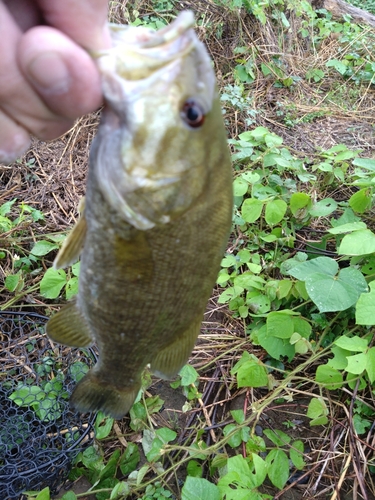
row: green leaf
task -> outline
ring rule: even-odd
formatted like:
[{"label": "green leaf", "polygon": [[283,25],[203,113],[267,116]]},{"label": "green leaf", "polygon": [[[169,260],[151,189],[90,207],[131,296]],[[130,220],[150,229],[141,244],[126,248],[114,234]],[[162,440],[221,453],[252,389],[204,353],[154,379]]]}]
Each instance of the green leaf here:
[{"label": "green leaf", "polygon": [[344,236],[339,247],[338,252],[339,254],[353,256],[370,254],[375,252],[375,234],[371,230],[367,229],[363,229]]},{"label": "green leaf", "polygon": [[356,303],[361,293],[367,290],[367,284],[361,272],[353,268],[344,268],[339,273],[337,277],[321,273],[311,274],[305,281],[306,289],[310,297],[317,306],[320,312],[330,312],[346,310]]},{"label": "green leaf", "polygon": [[288,458],[286,454],[283,450],[273,448],[267,456],[265,460],[268,466],[268,476],[272,484],[281,490],[285,485],[289,476],[289,462]]},{"label": "green leaf", "polygon": [[18,287],[21,282],[22,284],[22,275],[21,271],[13,275],[8,275],[5,279],[4,284],[7,290],[11,292],[14,292]]},{"label": "green leaf", "polygon": [[17,390],[12,393],[9,397],[12,400],[19,406],[28,406],[39,402],[44,399],[46,395],[44,391],[38,386],[21,385]]},{"label": "green leaf", "polygon": [[330,229],[327,231],[331,234],[342,234],[364,229],[367,227],[365,223],[361,221],[357,222],[353,222],[340,225]]},{"label": "green leaf", "polygon": [[181,385],[183,386],[187,386],[194,383],[199,379],[199,375],[198,373],[193,366],[187,364],[183,366],[184,367],[180,370],[179,374],[181,378]]},{"label": "green leaf", "polygon": [[73,491],[67,491],[61,498],[61,500],[77,500],[77,497]]},{"label": "green leaf", "polygon": [[350,337],[346,336],[341,336],[334,341],[334,344],[341,348],[351,352],[365,352],[367,348],[368,344],[368,340],[361,338],[357,336]]},{"label": "green leaf", "polygon": [[302,441],[298,440],[291,443],[290,454],[290,458],[292,461],[294,465],[298,470],[302,470],[304,468],[306,464],[303,458],[304,449],[304,445]]},{"label": "green leaf", "polygon": [[311,260],[306,261],[296,265],[287,271],[287,273],[296,278],[304,282],[310,275],[317,273],[321,273],[333,276],[338,272],[339,268],[338,264],[334,259],[327,257],[318,257]]},{"label": "green leaf", "polygon": [[355,158],[352,163],[354,166],[358,166],[372,171],[375,171],[375,161],[374,159],[366,158]]},{"label": "green leaf", "polygon": [[35,244],[31,250],[31,253],[36,256],[43,256],[47,254],[53,250],[58,249],[58,245],[55,244],[45,240],[40,240]]},{"label": "green leaf", "polygon": [[127,447],[123,455],[120,460],[119,465],[121,471],[123,475],[127,475],[135,470],[140,460],[140,454],[138,446],[134,443],[129,442]]},{"label": "green leaf", "polygon": [[54,299],[58,297],[61,291],[65,285],[67,281],[66,273],[63,269],[56,270],[50,267],[46,272],[40,283],[40,292],[42,296],[50,299]]},{"label": "green leaf", "polygon": [[309,211],[310,215],[316,217],[323,217],[327,216],[333,212],[337,209],[337,204],[335,200],[331,198],[326,198],[314,204],[312,208]]},{"label": "green leaf", "polygon": [[226,437],[230,435],[228,439],[228,445],[232,447],[232,448],[236,448],[241,445],[242,441],[241,431],[238,429],[238,425],[234,424],[229,424],[224,427],[223,432],[224,436]]},{"label": "green leaf", "polygon": [[249,184],[242,177],[238,177],[234,179],[233,184],[233,192],[234,196],[242,196],[246,194],[248,190]]},{"label": "green leaf", "polygon": [[262,387],[268,385],[268,378],[267,371],[264,365],[260,361],[250,360],[242,365],[239,369],[237,373],[237,384],[239,388],[244,387]]},{"label": "green leaf", "polygon": [[71,278],[70,278],[66,284],[66,299],[69,300],[75,295],[78,293],[78,277],[74,276]]},{"label": "green leaf", "polygon": [[110,500],[125,499],[130,493],[130,488],[127,482],[122,481],[117,484],[116,485],[113,489],[110,496]]},{"label": "green leaf", "polygon": [[200,500],[204,499],[209,500],[220,500],[221,497],[219,488],[214,484],[203,478],[199,478],[195,477],[187,476],[186,480],[181,492],[181,500]]},{"label": "green leaf", "polygon": [[201,478],[203,474],[203,469],[200,463],[195,460],[190,460],[187,465],[187,472],[188,476],[196,477]]},{"label": "green leaf", "polygon": [[308,406],[307,412],[307,416],[311,419],[310,426],[317,425],[323,425],[328,422],[327,416],[328,414],[328,409],[324,400],[320,397],[315,397],[311,399],[311,400]]},{"label": "green leaf", "polygon": [[95,434],[95,438],[99,440],[102,439],[106,438],[110,433],[112,429],[114,421],[114,419],[106,416],[102,413],[104,412],[99,411],[96,418],[94,426]]},{"label": "green leaf", "polygon": [[367,353],[367,357],[366,368],[369,379],[372,385],[375,380],[375,347],[371,347],[368,351]]},{"label": "green leaf", "polygon": [[309,195],[305,193],[301,192],[297,192],[299,193],[293,193],[290,199],[290,209],[293,215],[299,217],[297,218],[302,218],[306,215],[303,213],[306,208],[311,206],[311,200]]},{"label": "green leaf", "polygon": [[263,202],[257,199],[253,198],[248,198],[244,200],[241,209],[241,214],[244,220],[249,223],[253,223],[260,217],[262,210],[263,206]]},{"label": "green leaf", "polygon": [[267,326],[267,335],[271,337],[276,337],[284,339],[290,338],[294,332],[294,325],[293,318],[288,314],[282,311],[275,311],[268,314],[266,322]]},{"label": "green leaf", "polygon": [[370,290],[368,293],[362,293],[359,297],[356,307],[355,317],[357,325],[375,325],[375,281],[371,281],[369,284]]},{"label": "green leaf", "polygon": [[35,500],[50,500],[50,491],[48,486],[38,493],[38,494]]},{"label": "green leaf", "polygon": [[0,206],[0,216],[3,217],[4,217],[10,212],[13,205],[16,202],[17,198],[14,199],[9,201]]},{"label": "green leaf", "polygon": [[324,365],[318,365],[316,372],[316,382],[323,384],[327,388],[333,390],[338,388],[343,385],[343,378],[342,373],[331,366],[326,364]]},{"label": "green leaf", "polygon": [[349,200],[349,206],[356,212],[361,214],[371,207],[372,201],[372,194],[371,190],[367,188],[363,188],[352,195]]},{"label": "green leaf", "polygon": [[265,429],[264,432],[268,439],[272,441],[277,447],[281,447],[286,445],[286,444],[290,443],[291,439],[292,438],[282,431],[278,429],[273,430],[269,429]]},{"label": "green leaf", "polygon": [[348,66],[342,62],[336,59],[330,59],[330,60],[326,62],[326,67],[332,67],[336,69],[341,75],[344,75],[346,72],[348,68]]},{"label": "green leaf", "polygon": [[266,203],[265,216],[266,223],[272,226],[279,223],[284,217],[287,209],[287,205],[285,201],[278,199],[280,200],[273,200]]},{"label": "green leaf", "polygon": [[346,369],[347,372],[350,373],[357,375],[362,374],[366,368],[367,364],[367,357],[365,353],[361,353],[355,355],[349,356],[347,357],[348,363]]}]

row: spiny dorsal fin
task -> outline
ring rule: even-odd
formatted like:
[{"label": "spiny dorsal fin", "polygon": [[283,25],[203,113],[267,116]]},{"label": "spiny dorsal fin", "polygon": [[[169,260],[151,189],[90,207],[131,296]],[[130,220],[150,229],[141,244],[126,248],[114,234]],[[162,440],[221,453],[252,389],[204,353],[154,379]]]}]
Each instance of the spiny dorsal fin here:
[{"label": "spiny dorsal fin", "polygon": [[80,218],[67,237],[64,241],[55,259],[53,266],[56,269],[65,268],[75,263],[78,259],[84,245],[87,229],[86,219],[84,213],[85,199],[81,198],[78,208],[81,215]]},{"label": "spiny dorsal fin", "polygon": [[93,342],[89,327],[78,308],[74,299],[73,301],[67,304],[48,321],[46,328],[47,335],[54,341],[68,346],[77,347],[84,347],[89,345]]}]

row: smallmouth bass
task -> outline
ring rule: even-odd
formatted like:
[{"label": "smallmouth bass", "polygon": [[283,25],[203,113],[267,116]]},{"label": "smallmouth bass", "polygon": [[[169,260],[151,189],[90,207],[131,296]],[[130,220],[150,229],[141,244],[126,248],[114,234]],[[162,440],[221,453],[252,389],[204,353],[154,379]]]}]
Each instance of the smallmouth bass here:
[{"label": "smallmouth bass", "polygon": [[78,295],[49,320],[46,332],[52,340],[69,346],[84,347],[96,342],[99,352],[99,361],[77,385],[71,397],[72,406],[82,412],[100,410],[117,419],[128,412],[141,386],[141,373],[148,363],[153,373],[162,378],[172,379],[187,361],[199,333],[204,311],[216,279],[231,227],[232,205],[232,172],[224,125],[210,57],[193,30],[194,18],[191,12],[185,10],[169,25],[156,32],[140,27],[112,26],[113,47],[96,55],[101,74],[105,104],[97,135],[91,148],[86,196],[80,219],[61,249],[54,263],[56,268],[64,267],[75,261],[81,253]]}]

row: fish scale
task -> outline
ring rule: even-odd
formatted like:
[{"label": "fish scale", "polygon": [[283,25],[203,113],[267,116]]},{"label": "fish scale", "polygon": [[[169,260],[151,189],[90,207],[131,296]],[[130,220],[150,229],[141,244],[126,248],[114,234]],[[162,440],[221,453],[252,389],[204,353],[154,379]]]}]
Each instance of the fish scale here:
[{"label": "fish scale", "polygon": [[[47,333],[55,341],[74,346],[86,346],[95,341],[99,351],[99,361],[77,385],[71,399],[72,405],[80,411],[100,410],[117,419],[128,412],[141,386],[142,371],[149,364],[153,373],[163,378],[173,378],[187,361],[199,333],[205,308],[215,283],[231,226],[232,210],[232,174],[225,129],[211,62],[205,48],[193,31],[193,15],[183,11],[171,25],[157,32],[141,29],[115,27],[114,48],[97,55],[106,104],[91,151],[86,196],[81,218],[68,237],[55,261],[55,267],[65,267],[82,254],[77,298],[62,308],[47,324]],[[193,123],[185,110],[193,106]],[[126,53],[135,60],[126,65]],[[146,140],[153,130],[153,140]],[[160,60],[155,65],[155,53]]]}]

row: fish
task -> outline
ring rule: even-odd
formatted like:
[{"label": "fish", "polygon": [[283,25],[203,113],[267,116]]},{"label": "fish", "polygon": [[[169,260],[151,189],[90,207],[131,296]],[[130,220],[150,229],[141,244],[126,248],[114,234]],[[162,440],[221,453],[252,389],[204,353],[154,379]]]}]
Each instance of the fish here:
[{"label": "fish", "polygon": [[233,208],[231,160],[213,65],[207,50],[194,31],[194,16],[191,11],[182,11],[172,23],[156,31],[142,27],[111,25],[112,47],[94,54],[101,76],[105,104],[96,136],[91,147],[85,199],[77,225],[72,229],[54,262],[55,269],[66,267],[81,257],[78,294],[49,319],[46,328],[47,334],[55,342],[74,347],[85,347],[95,343],[99,354],[98,362],[75,387],[70,399],[72,407],[81,412],[99,411],[118,420],[128,413],[140,389],[143,370],[148,366],[153,374],[163,379],[173,379],[187,362],[199,334],[205,310],[218,274],[230,232]]}]

